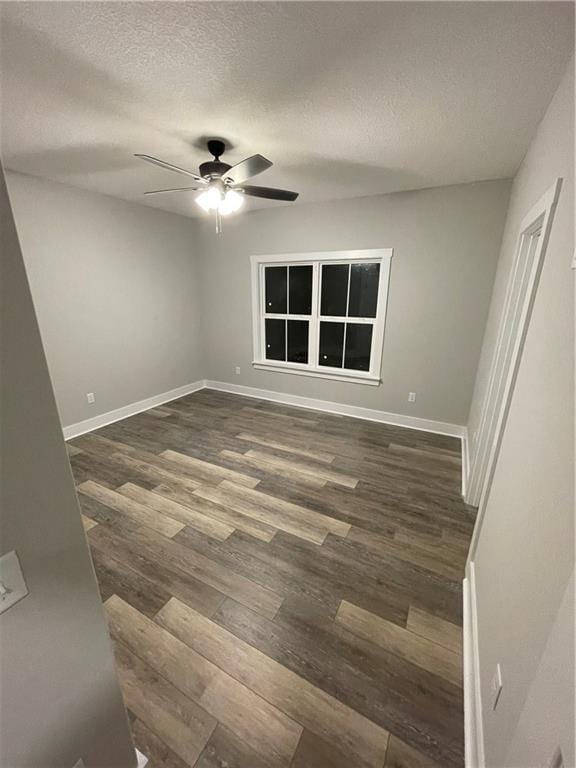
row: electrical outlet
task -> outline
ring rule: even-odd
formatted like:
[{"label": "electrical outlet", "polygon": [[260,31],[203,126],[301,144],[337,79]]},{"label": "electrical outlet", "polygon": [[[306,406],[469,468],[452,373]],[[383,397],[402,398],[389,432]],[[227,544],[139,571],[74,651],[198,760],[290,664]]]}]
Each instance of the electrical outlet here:
[{"label": "electrical outlet", "polygon": [[408,397],[408,402],[415,402],[416,400],[416,393],[414,392],[409,392]]},{"label": "electrical outlet", "polygon": [[21,568],[16,551],[13,550],[3,555],[0,559],[0,613],[2,613],[10,608],[28,595],[28,591]]},{"label": "electrical outlet", "polygon": [[235,369],[235,374],[240,376],[241,370],[240,366],[236,366]]},{"label": "electrical outlet", "polygon": [[493,710],[495,710],[498,704],[499,699],[502,691],[503,685],[501,667],[499,663],[496,665],[496,669],[491,682],[492,706]]},{"label": "electrical outlet", "polygon": [[95,401],[95,397],[94,393],[87,393],[86,397],[88,403],[93,404]]}]

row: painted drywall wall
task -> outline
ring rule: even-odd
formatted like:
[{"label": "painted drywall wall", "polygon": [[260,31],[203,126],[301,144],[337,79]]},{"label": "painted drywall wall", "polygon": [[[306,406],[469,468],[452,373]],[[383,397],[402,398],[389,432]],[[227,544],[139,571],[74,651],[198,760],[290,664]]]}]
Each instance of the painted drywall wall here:
[{"label": "painted drywall wall", "polygon": [[[545,765],[549,758],[549,722],[555,718],[562,727],[565,765],[575,766],[574,741],[573,676],[566,666],[553,699],[534,685],[539,665],[549,665],[542,655],[558,646],[550,634],[574,567],[574,287],[571,266],[574,250],[574,65],[572,61],[514,181],[472,415],[471,430],[475,430],[509,271],[522,218],[559,176],[564,178],[485,514],[474,559],[476,575],[481,683],[486,761],[488,767],[526,768]],[[496,712],[492,711],[490,685],[497,662],[502,664],[504,687]],[[522,735],[529,726],[531,733],[531,759],[523,763],[526,748]],[[573,648],[574,606],[567,622],[572,634],[562,640]]]},{"label": "painted drywall wall", "polygon": [[[206,378],[226,382],[457,424],[466,424],[508,202],[510,182],[492,181],[465,185],[252,212],[225,221],[223,235],[215,236],[212,222],[204,222],[201,232],[202,246],[201,271]],[[250,255],[387,247],[394,248],[382,364],[382,384],[376,387],[252,369],[252,337]],[[416,403],[408,403],[408,391],[417,392]],[[241,375],[235,375],[235,366],[240,366]]]},{"label": "painted drywall wall", "polygon": [[548,766],[552,756],[560,746],[565,768],[575,765],[573,748],[574,732],[574,642],[574,571],[565,592],[532,682],[503,764],[507,766],[539,766]]},{"label": "painted drywall wall", "polygon": [[[8,173],[7,182],[63,427],[202,379],[202,364],[198,288],[195,249],[195,223],[190,219],[24,175]],[[87,403],[87,393],[95,393],[95,404]]]},{"label": "painted drywall wall", "polygon": [[86,768],[132,768],[136,762],[97,586],[89,555],[50,380],[2,173],[0,171],[1,251],[0,275],[2,336],[0,425],[2,470],[1,499],[1,554],[16,549],[30,593],[0,617],[1,676],[0,765],[9,768],[70,768],[82,757]]}]

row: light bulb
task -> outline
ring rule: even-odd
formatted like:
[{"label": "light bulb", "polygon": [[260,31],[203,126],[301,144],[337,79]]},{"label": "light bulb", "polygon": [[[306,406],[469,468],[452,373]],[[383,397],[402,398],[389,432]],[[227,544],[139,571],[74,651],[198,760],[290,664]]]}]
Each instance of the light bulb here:
[{"label": "light bulb", "polygon": [[194,201],[206,212],[217,209],[221,203],[221,195],[220,190],[216,187],[211,187],[200,194]]},{"label": "light bulb", "polygon": [[226,192],[218,207],[220,214],[227,215],[238,211],[242,206],[244,202],[244,196],[235,190],[226,190]]}]

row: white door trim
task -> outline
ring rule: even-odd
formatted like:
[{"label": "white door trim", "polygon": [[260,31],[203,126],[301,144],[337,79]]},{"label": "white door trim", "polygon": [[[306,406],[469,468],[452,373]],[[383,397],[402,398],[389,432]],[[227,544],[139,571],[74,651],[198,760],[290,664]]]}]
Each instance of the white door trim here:
[{"label": "white door trim", "polygon": [[478,629],[477,599],[474,563],[470,562],[467,569],[467,575],[463,582],[463,676],[464,698],[465,752],[465,768],[485,768],[485,761],[481,683]]},{"label": "white door trim", "polygon": [[562,182],[559,177],[522,220],[518,238],[516,252],[510,275],[481,416],[476,445],[472,446],[470,473],[466,502],[479,508],[470,548],[469,561],[473,560],[489,494],[518,370],[550,233],[554,213]]}]

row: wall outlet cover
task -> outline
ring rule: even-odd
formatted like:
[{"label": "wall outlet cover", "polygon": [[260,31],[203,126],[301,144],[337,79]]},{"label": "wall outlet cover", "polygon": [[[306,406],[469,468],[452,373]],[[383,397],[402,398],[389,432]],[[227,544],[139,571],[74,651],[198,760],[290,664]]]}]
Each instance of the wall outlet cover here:
[{"label": "wall outlet cover", "polygon": [[416,400],[416,393],[414,392],[409,392],[408,399],[409,402],[415,402]]},{"label": "wall outlet cover", "polygon": [[26,585],[16,551],[13,550],[0,557],[0,613],[4,612],[28,595],[28,589]]},{"label": "wall outlet cover", "polygon": [[503,686],[502,673],[500,663],[498,663],[493,677],[491,683],[492,705],[493,710],[495,710],[498,704],[499,699],[502,691]]},{"label": "wall outlet cover", "polygon": [[240,366],[236,366],[235,369],[235,374],[240,376],[241,370]]},{"label": "wall outlet cover", "polygon": [[87,393],[86,398],[87,396],[87,402],[90,403],[94,403],[95,401],[95,397],[94,393]]}]

